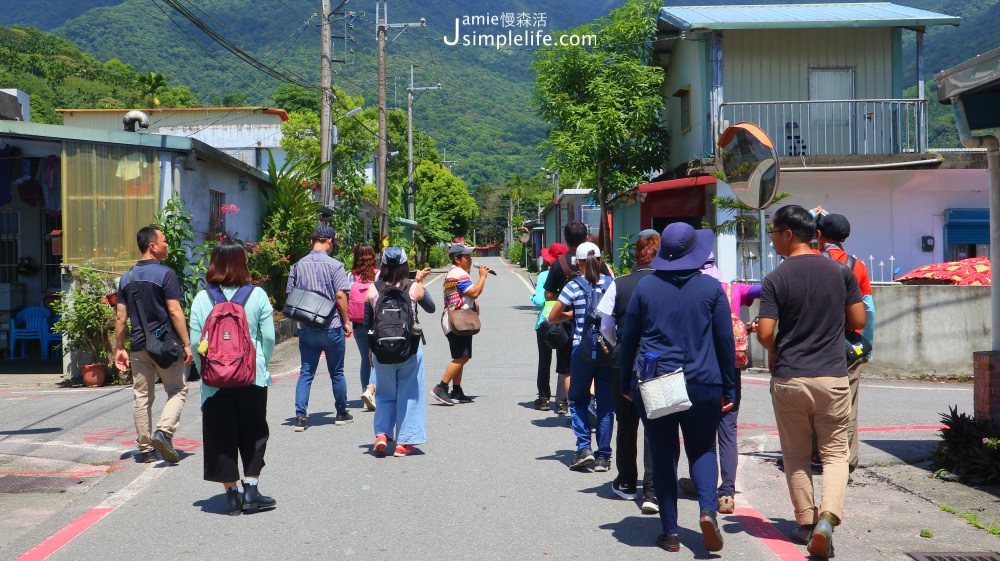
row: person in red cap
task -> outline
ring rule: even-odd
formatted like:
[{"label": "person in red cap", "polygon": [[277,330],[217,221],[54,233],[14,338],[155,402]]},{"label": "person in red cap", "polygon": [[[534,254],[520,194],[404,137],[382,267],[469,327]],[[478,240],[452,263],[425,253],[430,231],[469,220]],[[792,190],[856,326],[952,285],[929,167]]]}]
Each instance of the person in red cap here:
[{"label": "person in red cap", "polygon": [[[543,334],[539,329],[548,312],[545,308],[545,282],[549,273],[548,269],[560,257],[568,253],[569,249],[566,245],[556,242],[541,250],[541,255],[546,264],[546,268],[539,274],[531,301],[540,310],[535,324],[537,348],[539,356],[536,383],[537,381],[538,397],[534,403],[534,408],[543,411],[549,411],[551,398],[550,373],[551,369],[552,349],[544,342]],[[557,402],[565,402],[566,398],[561,378],[568,375],[570,365],[568,361],[560,360],[557,356],[556,372],[559,377],[557,384]]]}]

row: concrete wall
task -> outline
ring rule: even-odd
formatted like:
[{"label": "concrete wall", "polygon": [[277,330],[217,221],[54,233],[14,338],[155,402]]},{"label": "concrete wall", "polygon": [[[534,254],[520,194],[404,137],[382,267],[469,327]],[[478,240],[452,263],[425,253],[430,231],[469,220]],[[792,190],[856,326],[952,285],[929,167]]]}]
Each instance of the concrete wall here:
[{"label": "concrete wall", "polygon": [[[876,329],[872,360],[864,369],[865,374],[910,377],[924,376],[941,377],[967,376],[971,379],[973,372],[973,351],[991,350],[990,286],[918,286],[898,285],[873,286],[876,309]],[[760,345],[752,338],[755,367],[763,364]],[[745,315],[751,319],[757,312],[757,303]]]}]

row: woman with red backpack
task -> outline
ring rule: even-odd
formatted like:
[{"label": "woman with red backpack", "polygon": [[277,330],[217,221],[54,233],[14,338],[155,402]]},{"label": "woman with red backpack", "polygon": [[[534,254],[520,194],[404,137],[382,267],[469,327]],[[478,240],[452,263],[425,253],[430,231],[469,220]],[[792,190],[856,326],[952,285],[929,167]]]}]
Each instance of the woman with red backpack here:
[{"label": "woman with red backpack", "polygon": [[[268,510],[276,507],[276,500],[258,492],[258,479],[265,464],[264,458],[269,432],[266,413],[268,388],[273,383],[268,367],[275,345],[273,309],[264,290],[251,284],[246,252],[241,243],[226,238],[213,247],[206,275],[207,289],[199,292],[192,302],[189,326],[195,364],[199,367],[214,355],[208,344],[211,337],[202,342],[202,334],[216,307],[211,291],[231,302],[241,302],[245,314],[247,335],[255,350],[255,377],[252,384],[244,387],[214,387],[203,377],[201,394],[204,464],[204,480],[224,484],[229,516],[239,515],[244,511]],[[240,466],[239,457],[243,462],[243,491],[238,490]],[[243,301],[240,296],[248,289],[250,294]]]}]

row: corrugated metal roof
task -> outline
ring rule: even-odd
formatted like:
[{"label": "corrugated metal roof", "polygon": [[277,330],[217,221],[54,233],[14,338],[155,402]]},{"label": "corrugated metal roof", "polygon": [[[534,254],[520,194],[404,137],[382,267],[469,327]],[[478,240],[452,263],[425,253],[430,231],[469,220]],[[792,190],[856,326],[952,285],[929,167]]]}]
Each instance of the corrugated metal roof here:
[{"label": "corrugated metal roof", "polygon": [[959,25],[961,18],[885,2],[874,3],[789,4],[771,5],[687,6],[660,8],[659,21],[661,30],[673,28],[679,31],[742,29],[819,28],[856,27],[923,27],[937,25]]}]

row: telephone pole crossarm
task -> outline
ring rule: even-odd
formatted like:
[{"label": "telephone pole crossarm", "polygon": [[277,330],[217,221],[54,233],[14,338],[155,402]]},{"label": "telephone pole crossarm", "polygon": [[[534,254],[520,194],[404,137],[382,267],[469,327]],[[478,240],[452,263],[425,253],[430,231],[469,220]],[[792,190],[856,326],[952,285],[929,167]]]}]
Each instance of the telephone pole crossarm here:
[{"label": "telephone pole crossarm", "polygon": [[407,103],[408,125],[407,131],[408,153],[407,196],[407,216],[409,220],[415,220],[415,191],[413,179],[414,171],[413,136],[413,105],[415,101],[413,93],[416,91],[440,90],[442,85],[419,87],[414,87],[414,65],[411,65],[410,85],[407,89]]}]

